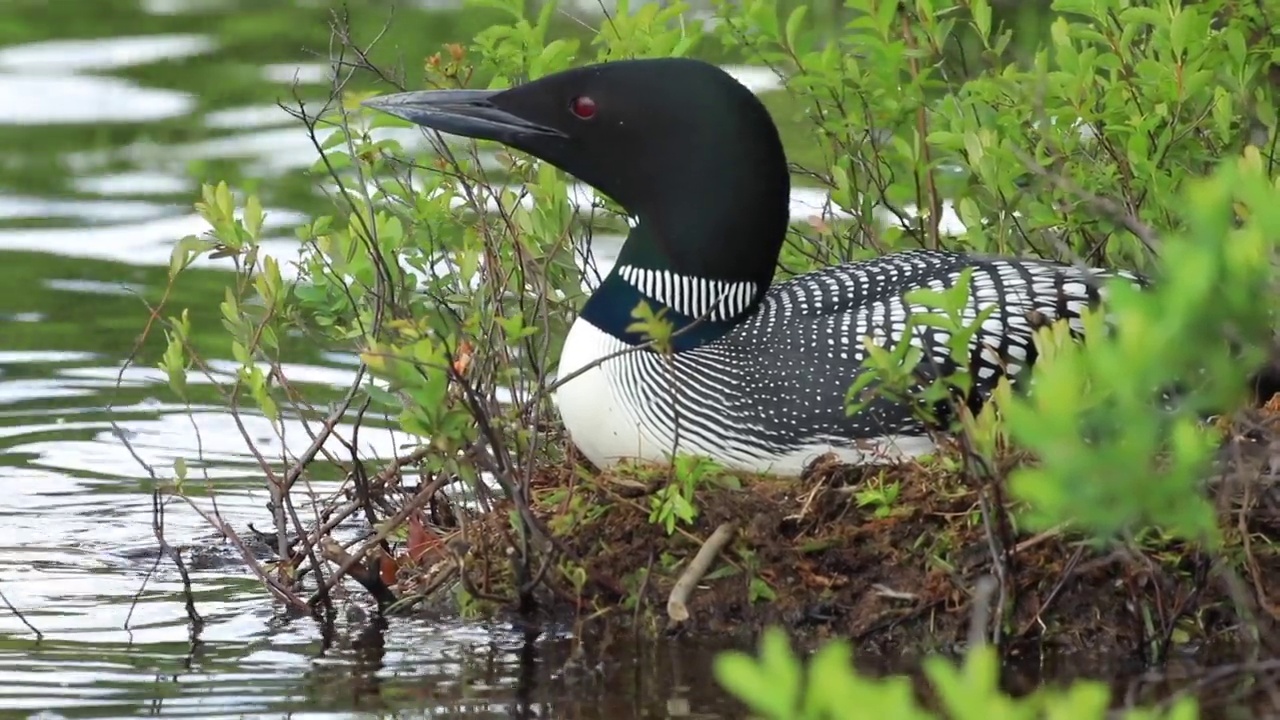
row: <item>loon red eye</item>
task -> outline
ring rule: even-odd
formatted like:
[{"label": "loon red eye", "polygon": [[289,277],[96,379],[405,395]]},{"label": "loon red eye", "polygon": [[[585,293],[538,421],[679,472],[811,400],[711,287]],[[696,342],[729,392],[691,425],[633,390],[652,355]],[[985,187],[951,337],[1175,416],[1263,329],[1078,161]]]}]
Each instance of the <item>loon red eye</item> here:
[{"label": "loon red eye", "polygon": [[587,96],[580,96],[573,99],[570,104],[570,110],[577,118],[585,120],[593,118],[598,110],[595,101],[591,98]]}]

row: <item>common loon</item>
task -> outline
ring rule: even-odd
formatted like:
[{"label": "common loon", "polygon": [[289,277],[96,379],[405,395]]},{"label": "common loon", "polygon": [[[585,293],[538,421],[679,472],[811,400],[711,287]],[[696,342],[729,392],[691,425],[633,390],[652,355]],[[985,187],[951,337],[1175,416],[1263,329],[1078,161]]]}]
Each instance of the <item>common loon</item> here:
[{"label": "common loon", "polygon": [[[554,400],[574,444],[599,468],[630,459],[667,463],[674,451],[709,457],[732,469],[796,476],[815,458],[829,451],[849,463],[881,463],[934,451],[928,427],[906,406],[879,398],[849,417],[845,397],[865,359],[864,336],[882,345],[896,345],[914,308],[903,298],[912,288],[950,288],[970,268],[968,321],[989,305],[995,308],[973,338],[969,358],[978,401],[989,395],[1001,375],[1014,376],[1037,359],[1032,337],[1036,321],[1079,318],[1082,309],[1098,301],[1105,277],[1142,281],[1134,275],[1032,259],[999,258],[919,249],[833,266],[771,284],[789,222],[790,176],[778,130],[760,99],[719,67],[686,58],[617,61],[571,69],[507,89],[404,92],[370,99],[366,105],[441,132],[495,141],[553,164],[620,203],[632,226],[613,268],[588,299],[565,340],[558,377],[583,371],[558,387]],[[640,348],[647,339],[631,331],[632,312],[643,299],[675,325],[671,354]],[[954,368],[942,330],[922,326],[911,340],[946,373]]]}]

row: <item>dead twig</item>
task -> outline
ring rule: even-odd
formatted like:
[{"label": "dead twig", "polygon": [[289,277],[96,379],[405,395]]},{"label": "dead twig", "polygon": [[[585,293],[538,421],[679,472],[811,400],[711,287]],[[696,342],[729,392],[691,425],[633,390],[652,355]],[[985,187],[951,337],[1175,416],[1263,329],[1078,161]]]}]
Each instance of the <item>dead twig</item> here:
[{"label": "dead twig", "polygon": [[399,598],[381,579],[376,565],[372,568],[362,567],[361,558],[350,554],[334,539],[326,536],[320,542],[321,556],[326,560],[346,569],[346,575],[354,580],[373,596],[382,610],[396,603]]},{"label": "dead twig", "polygon": [[992,597],[1000,586],[996,578],[990,575],[984,575],[976,582],[971,603],[971,613],[967,639],[970,650],[988,644],[988,627],[991,621]]},{"label": "dead twig", "polygon": [[[232,543],[240,553],[245,564],[272,593],[279,599],[295,608],[308,614],[312,614],[312,607],[290,588],[266,572],[248,547],[231,526],[226,524],[218,512],[211,513],[198,505],[184,493],[176,495],[187,503],[192,509],[203,517],[207,523]],[[288,556],[279,560],[288,563]]]},{"label": "dead twig", "polygon": [[432,496],[452,478],[441,475],[414,495],[397,513],[383,522],[383,527],[363,542],[357,550],[349,555],[342,562],[337,563],[338,569],[327,578],[327,583],[319,588],[306,602],[309,607],[313,607],[320,602],[345,575],[375,546],[379,545],[389,533],[406,521],[413,512],[427,504]]},{"label": "dead twig", "polygon": [[1081,545],[1077,547],[1049,594],[1037,609],[1031,620],[1019,632],[1019,637],[1026,637],[1033,627],[1037,625],[1044,626],[1043,615],[1060,595],[1067,582],[1071,579],[1085,552],[1085,546]]},{"label": "dead twig", "polygon": [[[193,641],[200,635],[204,621],[196,609],[190,576],[180,553],[169,544],[165,536],[164,527],[164,505],[158,484],[152,492],[153,514],[152,512],[153,532],[159,546],[159,557],[167,557],[173,562],[179,573],[183,588],[184,605],[190,624],[191,637]],[[129,617],[126,621],[127,628],[139,596],[135,596],[130,608]]]},{"label": "dead twig", "polygon": [[42,632],[30,622],[22,612],[12,604],[5,594],[0,589],[0,599],[8,610],[16,617],[30,630],[35,634],[37,642],[42,641],[44,636]]},{"label": "dead twig", "polygon": [[722,523],[703,544],[675,584],[668,598],[667,612],[671,622],[677,624],[687,621],[690,615],[687,605],[690,596],[698,583],[706,575],[719,552],[730,542],[737,530],[737,522]]}]

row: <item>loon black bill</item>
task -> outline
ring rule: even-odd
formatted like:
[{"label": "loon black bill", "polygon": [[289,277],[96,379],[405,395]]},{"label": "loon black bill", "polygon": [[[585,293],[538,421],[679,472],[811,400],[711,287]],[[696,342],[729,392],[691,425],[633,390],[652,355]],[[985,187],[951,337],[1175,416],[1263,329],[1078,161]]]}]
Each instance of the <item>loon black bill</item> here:
[{"label": "loon black bill", "polygon": [[498,90],[433,90],[405,92],[371,98],[362,103],[369,107],[401,118],[422,126],[446,133],[507,143],[532,136],[567,137],[561,131],[534,123],[494,106],[493,98],[504,91]]}]

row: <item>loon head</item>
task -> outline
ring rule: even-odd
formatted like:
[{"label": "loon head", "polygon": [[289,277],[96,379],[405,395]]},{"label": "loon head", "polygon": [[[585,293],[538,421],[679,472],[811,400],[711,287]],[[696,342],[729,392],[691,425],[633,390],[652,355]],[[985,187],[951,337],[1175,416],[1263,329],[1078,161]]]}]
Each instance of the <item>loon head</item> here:
[{"label": "loon head", "polygon": [[549,162],[617,201],[636,221],[618,263],[648,271],[663,271],[713,282],[746,282],[758,290],[752,306],[771,282],[788,223],[789,175],[779,133],[765,107],[752,92],[718,66],[692,59],[666,58],[609,62],[562,71],[509,89],[416,91],[372,98],[365,105],[441,132],[497,142]]}]

